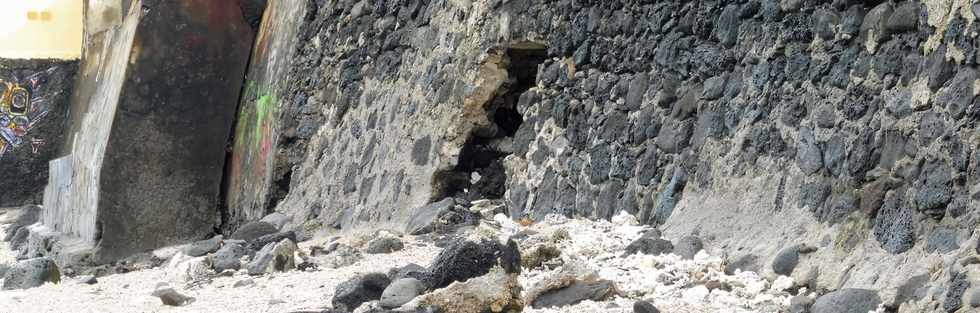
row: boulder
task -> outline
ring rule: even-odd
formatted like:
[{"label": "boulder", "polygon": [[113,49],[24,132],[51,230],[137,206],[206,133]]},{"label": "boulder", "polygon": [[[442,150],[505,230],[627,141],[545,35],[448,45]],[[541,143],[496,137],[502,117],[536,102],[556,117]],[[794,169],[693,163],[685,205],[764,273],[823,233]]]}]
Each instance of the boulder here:
[{"label": "boulder", "polygon": [[682,257],[683,259],[692,260],[697,253],[704,247],[702,242],[700,238],[693,236],[687,236],[680,239],[674,247],[673,252],[675,254]]},{"label": "boulder", "polygon": [[415,311],[421,308],[434,306],[440,308],[442,312],[463,313],[508,312],[519,312],[523,309],[524,304],[520,297],[521,287],[516,275],[510,274],[499,268],[495,268],[485,275],[462,282],[454,282],[446,287],[418,297],[401,308]]},{"label": "boulder", "polygon": [[369,273],[352,278],[336,286],[332,300],[332,304],[334,308],[346,311],[352,311],[364,303],[370,301],[380,299],[384,291],[389,286],[390,281],[386,275],[381,273]]},{"label": "boulder", "polygon": [[239,240],[252,241],[266,235],[278,233],[278,228],[268,222],[256,221],[247,223],[238,228],[229,238]]},{"label": "boulder", "polygon": [[650,255],[654,255],[667,254],[673,252],[674,246],[670,241],[660,238],[655,238],[652,236],[647,236],[645,235],[629,244],[626,248],[625,255],[629,255],[639,253]]},{"label": "boulder", "polygon": [[226,242],[215,254],[212,260],[215,271],[220,272],[227,270],[237,270],[241,268],[241,258],[249,253],[249,251],[245,246],[243,242]]},{"label": "boulder", "polygon": [[179,252],[172,257],[166,268],[167,277],[172,281],[183,282],[193,282],[205,280],[214,274],[211,264],[210,258],[204,256],[200,257],[191,257]]},{"label": "boulder", "polygon": [[256,254],[252,261],[248,264],[247,268],[250,275],[260,275],[275,272],[282,272],[295,269],[296,266],[294,254],[298,249],[295,243],[288,239],[282,241],[277,243],[269,243]]},{"label": "boulder", "polygon": [[365,252],[369,254],[384,254],[402,250],[404,246],[403,242],[399,238],[386,236],[372,240],[369,242]]},{"label": "boulder", "polygon": [[190,244],[185,247],[183,251],[184,254],[189,256],[196,257],[203,256],[216,251],[220,248],[223,238],[220,234],[210,239],[198,241]]},{"label": "boulder", "polygon": [[61,275],[58,267],[51,259],[42,257],[20,261],[14,264],[5,274],[2,288],[3,290],[26,289],[38,287],[48,282],[55,283],[60,283]]},{"label": "boulder", "polygon": [[323,263],[327,268],[337,268],[344,267],[355,264],[363,258],[362,254],[358,250],[343,244],[338,244],[332,251],[328,253]]},{"label": "boulder", "polygon": [[543,293],[533,301],[532,306],[537,309],[543,308],[567,306],[574,305],[584,300],[601,301],[608,299],[618,293],[614,282],[605,280],[600,280],[596,281],[577,281],[566,287]]},{"label": "boulder", "polygon": [[877,293],[871,290],[859,289],[841,289],[824,295],[818,298],[812,306],[810,312],[815,313],[865,313],[876,310],[881,301]]},{"label": "boulder", "polygon": [[418,279],[407,277],[409,278],[402,278],[394,281],[383,290],[380,300],[380,305],[384,308],[395,308],[407,303],[425,291],[424,285]]},{"label": "boulder", "polygon": [[[440,252],[428,269],[432,276],[423,282],[431,289],[444,287],[455,281],[464,281],[471,278],[484,275],[489,272],[491,268],[497,265],[504,266],[507,273],[520,273],[520,260],[519,251],[512,251],[494,240],[484,239],[478,242],[466,240],[454,243]],[[511,261],[515,252],[517,260],[515,265]]]},{"label": "boulder", "polygon": [[640,300],[635,302],[633,306],[633,313],[660,313],[660,311],[651,303],[647,301]]}]

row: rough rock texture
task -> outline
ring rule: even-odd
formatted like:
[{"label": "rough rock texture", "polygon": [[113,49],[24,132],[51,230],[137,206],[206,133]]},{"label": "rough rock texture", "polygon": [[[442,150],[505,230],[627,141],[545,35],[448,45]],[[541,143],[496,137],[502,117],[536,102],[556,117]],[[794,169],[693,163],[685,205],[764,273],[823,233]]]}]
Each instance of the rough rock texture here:
[{"label": "rough rock texture", "polygon": [[386,275],[379,273],[371,273],[352,278],[336,286],[332,302],[333,308],[348,311],[352,311],[363,303],[368,301],[380,299],[385,289],[391,282]]},{"label": "rough rock texture", "polygon": [[864,313],[875,310],[881,302],[878,295],[874,291],[859,289],[843,289],[829,293],[818,298],[813,304],[811,308],[811,312],[816,313]]},{"label": "rough rock texture", "polygon": [[[659,224],[671,239],[697,233],[707,247],[721,246],[760,256],[759,264],[770,264],[780,248],[802,243],[822,245],[791,273],[823,287],[897,288],[922,266],[925,243],[937,229],[967,238],[980,213],[972,209],[978,191],[976,68],[978,23],[969,1],[583,1],[579,0],[515,1],[396,0],[367,2],[347,1],[306,1],[304,6],[271,2],[251,68],[262,92],[244,98],[238,130],[258,139],[236,144],[232,152],[246,160],[238,173],[249,188],[231,188],[228,196],[249,201],[229,201],[229,216],[259,217],[273,208],[293,219],[286,227],[301,232],[341,228],[405,227],[417,209],[450,197],[470,201],[482,198],[505,201],[510,218],[538,220],[550,213],[606,219],[623,210],[637,215],[641,223]],[[269,115],[254,113],[262,107],[274,108]]]},{"label": "rough rock texture", "polygon": [[503,270],[496,268],[485,275],[462,282],[455,282],[446,287],[421,296],[405,306],[412,307],[436,306],[444,312],[467,313],[504,312],[522,311],[524,304],[520,298],[521,286],[515,275],[507,274]]},{"label": "rough rock texture", "polygon": [[3,290],[20,289],[34,288],[42,285],[45,283],[58,283],[61,279],[61,275],[58,267],[52,259],[44,258],[35,258],[26,260],[20,261],[10,267],[3,276]]},{"label": "rough rock texture", "polygon": [[119,23],[101,31],[90,30],[88,41],[64,134],[69,139],[61,148],[62,156],[52,161],[50,180],[45,191],[43,219],[45,226],[85,245],[94,246],[92,261],[101,263],[114,261],[136,253],[210,236],[219,221],[218,209],[226,151],[226,142],[231,132],[253,37],[236,0],[203,1],[199,0],[153,1],[124,1],[132,5]]}]

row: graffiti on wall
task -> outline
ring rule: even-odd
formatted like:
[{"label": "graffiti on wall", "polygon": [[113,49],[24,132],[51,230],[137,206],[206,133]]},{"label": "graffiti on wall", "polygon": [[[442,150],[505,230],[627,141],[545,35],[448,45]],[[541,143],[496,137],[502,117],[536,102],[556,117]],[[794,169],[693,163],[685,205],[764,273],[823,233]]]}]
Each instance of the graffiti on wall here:
[{"label": "graffiti on wall", "polygon": [[43,95],[38,92],[46,81],[46,77],[58,69],[54,67],[45,71],[39,72],[23,78],[13,77],[0,78],[0,159],[13,150],[26,146],[31,150],[33,154],[37,154],[40,148],[46,141],[42,138],[31,137],[31,132],[49,113],[50,105],[47,100],[57,95]]}]

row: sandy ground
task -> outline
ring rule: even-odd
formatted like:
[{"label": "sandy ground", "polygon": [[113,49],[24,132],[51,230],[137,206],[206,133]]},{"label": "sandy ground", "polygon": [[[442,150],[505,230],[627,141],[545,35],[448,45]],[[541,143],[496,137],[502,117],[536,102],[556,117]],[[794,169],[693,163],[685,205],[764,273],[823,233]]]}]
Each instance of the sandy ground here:
[{"label": "sandy ground", "polygon": [[[66,276],[60,284],[49,284],[28,290],[0,291],[0,312],[99,312],[285,312],[329,306],[334,286],[360,273],[386,272],[391,268],[413,263],[428,265],[440,249],[428,243],[405,237],[407,249],[387,255],[368,255],[356,264],[338,269],[324,268],[310,272],[294,271],[262,276],[249,276],[241,272],[229,277],[214,277],[208,282],[189,284],[169,280],[164,266],[146,270],[100,277],[96,285],[86,285]],[[741,273],[730,276],[721,273],[722,260],[702,252],[693,260],[682,260],[674,255],[652,256],[638,255],[622,257],[623,248],[640,235],[644,227],[635,225],[628,219],[611,222],[600,222],[556,219],[527,228],[500,220],[498,230],[505,236],[524,230],[532,230],[542,236],[550,236],[558,230],[567,231],[570,239],[559,244],[565,259],[574,258],[583,262],[601,278],[615,281],[623,295],[601,302],[586,301],[570,307],[543,309],[526,308],[524,312],[539,313],[632,312],[633,301],[647,299],[666,312],[775,312],[789,304],[790,294],[781,290],[787,283],[785,276],[773,283],[753,273]],[[183,294],[196,298],[195,302],[182,307],[163,306],[158,298],[150,295],[160,282],[168,283]],[[525,270],[520,279],[525,291],[536,282],[553,273],[554,269]],[[730,292],[710,290],[699,284],[705,277],[730,283],[735,288]],[[13,263],[13,255],[4,242],[0,244],[0,262]],[[255,284],[234,288],[235,283],[251,279]],[[308,248],[310,244],[301,244],[301,248]]]}]

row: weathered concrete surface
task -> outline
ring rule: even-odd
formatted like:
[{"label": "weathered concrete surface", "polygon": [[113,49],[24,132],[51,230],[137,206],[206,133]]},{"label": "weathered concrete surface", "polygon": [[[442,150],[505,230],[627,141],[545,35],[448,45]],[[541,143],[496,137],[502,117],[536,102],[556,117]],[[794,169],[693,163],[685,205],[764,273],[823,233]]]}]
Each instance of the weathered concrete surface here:
[{"label": "weathered concrete surface", "polygon": [[66,129],[70,95],[75,83],[75,76],[78,66],[78,61],[40,60],[0,60],[0,207],[20,206],[26,204],[40,204],[42,194],[48,178],[48,161],[56,157],[62,143]]},{"label": "weathered concrete surface", "polygon": [[306,15],[307,6],[303,1],[289,0],[274,0],[269,2],[264,17],[267,22],[261,24],[253,51],[233,137],[234,143],[227,167],[226,178],[226,201],[227,209],[222,217],[224,230],[234,230],[244,222],[261,219],[284,194],[275,186],[285,179],[288,186],[289,167],[281,165],[289,157],[277,148],[283,125],[292,123],[280,117],[284,97],[283,93],[293,82],[289,80],[288,66],[296,42],[298,29],[294,21]]},{"label": "weathered concrete surface", "polygon": [[96,247],[94,261],[101,262],[165,245],[202,238],[213,232],[218,220],[219,196],[227,142],[253,37],[251,28],[245,23],[237,0],[181,0],[177,1],[134,1],[121,25],[107,29],[102,39],[103,49],[86,50],[86,55],[100,58],[85,60],[83,75],[95,74],[99,83],[81,86],[76,95],[77,116],[73,116],[73,140],[68,155],[58,161],[69,164],[55,167],[64,170],[52,179],[46,200],[45,225],[64,233],[80,237]]}]

